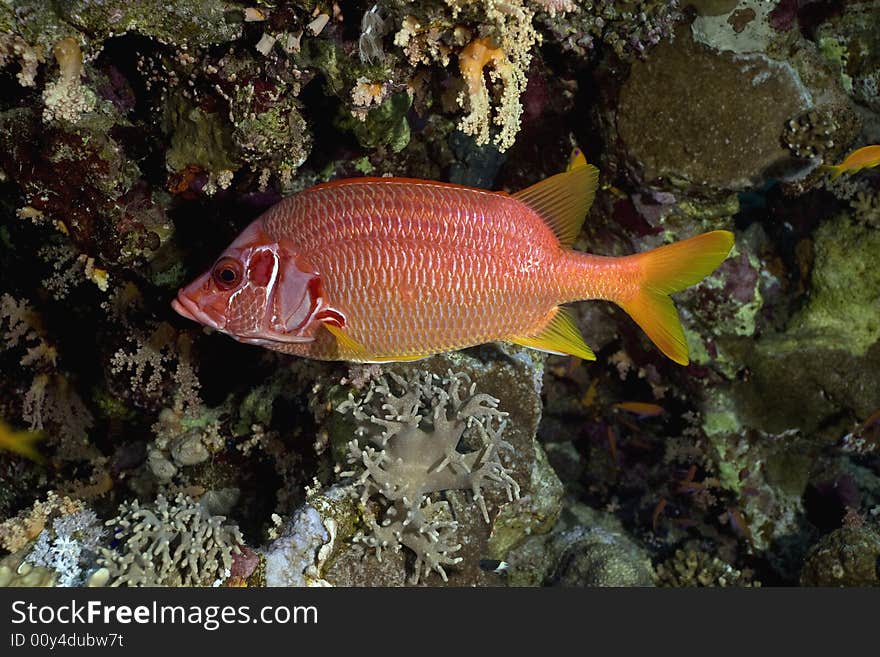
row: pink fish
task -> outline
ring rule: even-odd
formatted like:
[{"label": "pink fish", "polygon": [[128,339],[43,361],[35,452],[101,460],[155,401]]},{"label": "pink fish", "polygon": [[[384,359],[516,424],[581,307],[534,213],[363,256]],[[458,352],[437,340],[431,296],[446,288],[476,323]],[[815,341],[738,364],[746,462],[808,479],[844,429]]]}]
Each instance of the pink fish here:
[{"label": "pink fish", "polygon": [[598,171],[591,165],[581,164],[513,195],[423,180],[392,178],[358,178],[318,185],[281,201],[249,225],[221,255],[212,268],[180,291],[172,306],[184,316],[224,332],[240,341],[311,358],[368,362],[409,360],[492,341],[506,341],[551,352],[595,359],[563,304],[586,299],[611,300],[625,309],[668,357],[681,364],[688,363],[687,348],[676,311],[668,294],[697,283],[723,261],[734,243],[731,232],[715,231],[637,255],[616,258],[590,255],[570,249],[597,190]]}]

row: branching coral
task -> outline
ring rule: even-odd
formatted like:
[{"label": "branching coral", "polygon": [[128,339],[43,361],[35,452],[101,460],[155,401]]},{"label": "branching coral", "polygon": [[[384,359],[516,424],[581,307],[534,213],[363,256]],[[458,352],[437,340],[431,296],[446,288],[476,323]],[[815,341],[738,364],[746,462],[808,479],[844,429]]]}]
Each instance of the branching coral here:
[{"label": "branching coral", "polygon": [[859,120],[852,110],[846,107],[823,107],[812,109],[786,122],[783,133],[783,142],[796,157],[803,158],[823,157],[827,160],[839,156],[848,143],[857,135],[861,125]]},{"label": "branching coral", "polygon": [[760,582],[753,581],[751,571],[740,571],[716,556],[711,555],[703,550],[686,549],[678,549],[672,556],[656,567],[656,582],[658,586],[673,587],[755,587],[760,586]]},{"label": "branching coral", "polygon": [[85,508],[82,502],[66,497],[62,497],[51,490],[47,495],[45,501],[38,500],[29,508],[22,511],[15,517],[6,520],[0,524],[0,547],[11,552],[18,552],[39,535],[46,527],[50,519],[83,512]]},{"label": "branching coral", "polygon": [[115,549],[104,548],[99,562],[109,570],[111,586],[207,586],[228,576],[232,563],[232,555],[240,553],[243,539],[237,526],[224,524],[224,516],[212,516],[199,504],[189,497],[179,494],[172,503],[160,494],[154,504],[142,506],[137,500],[121,505],[117,516],[106,523],[119,547]]},{"label": "branching coral", "polygon": [[533,12],[517,2],[496,2],[489,0],[485,3],[485,16],[491,27],[488,32],[491,36],[476,39],[466,46],[459,56],[459,66],[467,88],[466,95],[459,95],[459,103],[468,113],[458,126],[461,130],[476,137],[478,144],[489,143],[490,108],[489,94],[482,75],[486,66],[491,64],[490,81],[500,83],[501,93],[491,122],[500,127],[500,132],[493,140],[502,151],[511,146],[519,129],[522,110],[520,98],[527,85],[526,73],[532,58],[531,50],[539,38],[532,25]]},{"label": "branching coral", "polygon": [[177,332],[170,324],[163,322],[158,324],[152,332],[137,332],[127,337],[134,350],[120,349],[113,354],[110,365],[112,375],[131,374],[130,389],[142,396],[141,403],[167,401],[166,384],[170,380],[176,383],[171,397],[172,407],[178,412],[192,410],[200,405],[199,393],[200,385],[189,355],[192,342],[187,334]]},{"label": "branching coral", "polygon": [[20,70],[16,77],[21,85],[27,87],[34,86],[39,65],[44,59],[43,49],[40,45],[32,46],[18,35],[3,33],[0,37],[0,69],[4,68],[10,60],[17,59],[20,64]]},{"label": "branching coral", "polygon": [[48,568],[58,573],[58,586],[77,586],[84,582],[87,568],[93,564],[104,531],[100,526],[96,515],[92,510],[84,509],[57,518],[53,521],[51,529],[45,528],[40,532],[29,554],[25,557],[25,561],[34,565]]},{"label": "branching coral", "polygon": [[579,55],[588,54],[597,44],[603,44],[611,49],[620,59],[629,60],[644,56],[647,50],[662,39],[671,37],[675,23],[681,18],[681,3],[676,0],[648,0],[633,2],[616,2],[612,0],[597,0],[579,5],[579,10],[561,18],[552,11],[556,6],[569,4],[565,2],[541,0],[538,4],[542,5],[547,14],[539,16],[538,22],[567,50]]},{"label": "branching coral", "polygon": [[[480,2],[464,2],[460,0],[445,0],[446,12],[421,8],[421,15],[410,14],[404,17],[394,39],[394,44],[402,48],[411,65],[448,65],[457,52],[464,87],[456,101],[467,113],[458,125],[461,130],[475,137],[479,145],[490,142],[490,130],[493,125],[501,128],[492,140],[503,151],[511,146],[519,129],[522,110],[520,98],[526,87],[526,72],[531,61],[533,47],[540,39],[532,23],[534,12],[520,0],[507,1],[487,0]],[[485,84],[484,73],[488,74],[490,85]]]},{"label": "branching coral", "polygon": [[[371,382],[364,395],[356,399],[352,396],[338,407],[339,412],[350,413],[359,424],[358,434],[373,445],[363,445],[355,439],[348,444],[348,461],[355,468],[343,476],[356,476],[355,488],[359,491],[370,533],[359,533],[355,538],[374,549],[380,561],[383,550],[399,551],[404,546],[417,555],[412,580],[416,584],[422,572],[436,571],[446,580],[444,567],[461,561],[455,554],[461,547],[455,541],[458,524],[452,517],[447,503],[430,499],[430,494],[450,490],[470,490],[487,523],[490,519],[482,488],[492,485],[504,490],[510,500],[519,495],[519,487],[499,460],[499,450],[511,448],[502,438],[506,414],[497,409],[498,400],[475,391],[467,376],[450,372],[444,377],[416,372],[406,379],[396,374],[385,375]],[[377,515],[372,512],[370,501],[384,508]]]},{"label": "branching coral", "polygon": [[16,301],[11,295],[5,294],[0,297],[0,324],[5,349],[24,348],[24,353],[19,361],[20,365],[35,373],[22,398],[22,420],[28,423],[30,430],[53,429],[50,438],[54,438],[59,450],[58,456],[64,459],[74,458],[88,448],[88,432],[93,423],[92,415],[66,377],[57,370],[58,349],[48,339],[39,316],[25,301]]}]

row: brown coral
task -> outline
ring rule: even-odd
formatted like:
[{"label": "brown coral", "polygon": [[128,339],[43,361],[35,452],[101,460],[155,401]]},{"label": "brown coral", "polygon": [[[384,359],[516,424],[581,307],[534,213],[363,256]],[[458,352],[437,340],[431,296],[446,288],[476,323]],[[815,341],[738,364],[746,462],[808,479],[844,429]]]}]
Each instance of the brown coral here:
[{"label": "brown coral", "polygon": [[677,549],[672,557],[656,566],[656,585],[667,587],[753,587],[760,586],[760,582],[753,581],[751,571],[740,571],[717,557],[702,550],[688,549]]}]

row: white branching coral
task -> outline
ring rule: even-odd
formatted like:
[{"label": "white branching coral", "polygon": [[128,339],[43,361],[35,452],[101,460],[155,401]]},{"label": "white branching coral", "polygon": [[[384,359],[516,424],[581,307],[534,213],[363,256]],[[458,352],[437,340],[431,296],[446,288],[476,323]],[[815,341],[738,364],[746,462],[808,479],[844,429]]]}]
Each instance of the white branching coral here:
[{"label": "white branching coral", "polygon": [[[357,432],[364,444],[355,439],[348,444],[348,460],[354,469],[342,475],[356,477],[355,488],[359,493],[369,531],[357,533],[355,539],[374,549],[380,561],[384,550],[400,551],[404,546],[416,554],[416,563],[411,580],[416,584],[421,575],[436,571],[446,581],[445,567],[461,561],[455,554],[461,547],[456,541],[458,523],[452,517],[448,503],[431,499],[430,495],[450,490],[470,490],[487,523],[489,516],[483,492],[486,486],[500,487],[510,500],[519,495],[519,487],[500,460],[500,451],[513,448],[502,438],[507,414],[497,409],[498,400],[488,395],[477,393],[466,374],[448,372],[444,378],[425,372],[417,372],[407,379],[392,373],[371,381],[364,394],[358,398],[352,396],[338,407],[339,412],[350,413],[359,424]],[[378,503],[381,510],[376,514],[371,503]]]},{"label": "white branching coral", "polygon": [[172,408],[178,412],[192,411],[201,405],[199,396],[200,384],[190,357],[192,342],[188,334],[176,331],[168,322],[161,322],[149,333],[140,332],[132,333],[128,338],[133,350],[119,349],[112,356],[110,366],[112,374],[119,375],[126,372],[131,374],[131,388],[148,399],[156,400],[165,399],[166,383],[172,379],[175,384],[172,400]]},{"label": "white branching coral", "polygon": [[141,506],[138,500],[121,505],[117,516],[106,523],[119,547],[115,549],[103,548],[99,562],[110,571],[110,586],[210,586],[231,569],[233,554],[240,554],[243,538],[237,526],[224,524],[225,516],[211,516],[199,503],[180,493],[172,503],[160,494],[154,504]]},{"label": "white branching coral", "polygon": [[85,507],[82,501],[59,495],[53,491],[49,491],[45,500],[38,500],[29,508],[19,512],[17,516],[6,520],[0,523],[0,547],[10,552],[18,552],[39,535],[47,526],[50,519],[78,513],[84,511]]},{"label": "white branching coral", "polygon": [[352,115],[362,121],[365,121],[369,110],[382,104],[383,100],[387,97],[391,89],[391,85],[387,83],[375,82],[363,76],[356,80],[351,92],[351,96],[352,102],[355,107],[352,111]]},{"label": "white branching coral", "polygon": [[[460,130],[475,137],[478,144],[487,144],[491,140],[503,151],[512,145],[519,130],[522,111],[521,96],[527,85],[526,73],[531,62],[533,48],[540,38],[533,25],[534,11],[521,0],[445,0],[446,14],[439,15],[414,6],[411,14],[404,16],[394,38],[394,44],[400,48],[413,66],[438,64],[444,67],[454,61],[457,53],[462,82],[456,101],[465,113],[458,126]],[[498,128],[493,136],[493,127]]]},{"label": "white branching coral", "polygon": [[55,518],[50,528],[44,528],[37,537],[32,549],[25,558],[26,562],[55,571],[58,575],[57,585],[67,587],[83,585],[89,568],[93,564],[98,551],[100,542],[105,532],[99,524],[96,514],[87,508]]}]

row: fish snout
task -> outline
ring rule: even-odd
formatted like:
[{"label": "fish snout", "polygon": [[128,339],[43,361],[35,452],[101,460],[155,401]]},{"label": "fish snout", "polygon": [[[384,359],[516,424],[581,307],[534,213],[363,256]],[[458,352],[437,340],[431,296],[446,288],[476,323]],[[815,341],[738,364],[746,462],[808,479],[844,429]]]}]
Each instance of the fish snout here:
[{"label": "fish snout", "polygon": [[174,310],[183,317],[210,327],[217,330],[223,330],[226,323],[221,311],[212,310],[211,308],[204,308],[195,300],[186,294],[186,290],[182,289],[178,293],[177,298],[171,301],[171,305]]}]

